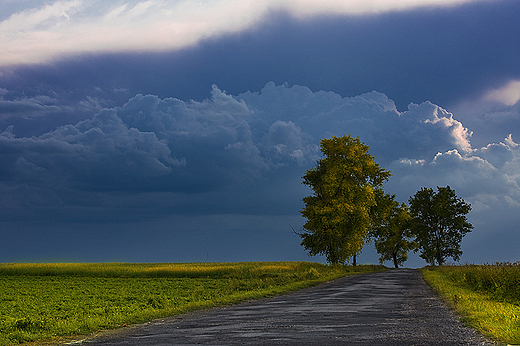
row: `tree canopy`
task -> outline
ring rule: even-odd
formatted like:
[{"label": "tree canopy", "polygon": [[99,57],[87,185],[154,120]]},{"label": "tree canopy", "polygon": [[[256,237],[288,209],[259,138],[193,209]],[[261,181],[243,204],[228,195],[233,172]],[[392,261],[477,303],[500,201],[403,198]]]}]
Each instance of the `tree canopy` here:
[{"label": "tree canopy", "polygon": [[408,251],[416,249],[416,242],[412,240],[411,223],[411,218],[408,207],[404,203],[400,204],[392,198],[395,196],[391,196],[389,212],[375,228],[373,231],[374,243],[376,250],[380,255],[379,261],[381,264],[385,261],[392,261],[396,269],[408,259]]},{"label": "tree canopy", "polygon": [[344,135],[340,137],[333,136],[329,139],[322,139],[320,143],[320,149],[324,157],[315,163],[315,167],[307,171],[303,177],[303,183],[312,189],[312,195],[303,198],[304,206],[301,213],[307,220],[299,234],[302,240],[301,244],[311,255],[324,254],[329,263],[343,263],[349,258],[357,255],[361,250],[373,221],[373,213],[377,204],[377,196],[381,196],[382,186],[389,178],[390,172],[380,167],[369,153],[369,147],[360,141],[359,137],[354,138]]},{"label": "tree canopy", "polygon": [[452,257],[456,262],[462,254],[460,248],[460,244],[466,233],[470,232],[473,227],[466,219],[466,215],[471,210],[471,206],[462,199],[457,197],[454,190],[448,187],[438,187],[436,192],[430,188],[423,188],[409,199],[410,211],[412,218],[411,228],[418,244],[418,248],[420,251],[420,257],[426,260],[426,262],[432,265],[436,263],[440,265],[444,264],[447,258]]}]

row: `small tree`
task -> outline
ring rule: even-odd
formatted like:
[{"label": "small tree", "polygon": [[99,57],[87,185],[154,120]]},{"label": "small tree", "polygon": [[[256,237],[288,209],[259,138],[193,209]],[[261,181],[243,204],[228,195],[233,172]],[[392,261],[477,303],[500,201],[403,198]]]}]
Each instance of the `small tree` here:
[{"label": "small tree", "polygon": [[408,259],[408,250],[416,250],[416,242],[412,240],[411,225],[411,218],[408,207],[404,203],[400,204],[392,199],[392,204],[388,215],[373,232],[376,251],[380,254],[379,261],[381,265],[385,261],[392,261],[396,269]]},{"label": "small tree", "polygon": [[343,263],[350,257],[355,257],[361,251],[371,224],[371,212],[376,203],[376,192],[389,177],[390,172],[380,167],[368,152],[369,147],[356,138],[344,135],[321,140],[320,148],[324,158],[319,160],[313,169],[308,170],[303,177],[303,184],[308,185],[313,191],[312,195],[303,198],[304,207],[300,214],[308,220],[299,234],[302,240],[301,245],[312,255],[322,254],[326,256],[327,261],[332,264]]},{"label": "small tree", "polygon": [[436,261],[438,265],[443,265],[448,257],[452,257],[455,261],[459,260],[462,253],[460,249],[460,244],[466,233],[470,232],[473,227],[466,219],[466,215],[471,210],[471,206],[462,199],[457,197],[454,190],[448,187],[437,187],[437,192],[430,188],[423,188],[409,199],[410,209],[412,220],[412,232],[416,239],[421,258],[425,259],[427,263],[434,265]]}]

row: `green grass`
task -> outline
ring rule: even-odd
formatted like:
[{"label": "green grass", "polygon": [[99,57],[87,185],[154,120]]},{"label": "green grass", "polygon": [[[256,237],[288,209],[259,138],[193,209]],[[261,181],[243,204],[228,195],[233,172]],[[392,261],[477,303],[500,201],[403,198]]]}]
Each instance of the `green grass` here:
[{"label": "green grass", "polygon": [[0,345],[9,345],[27,342],[90,334],[99,331],[147,321],[203,308],[230,304],[246,300],[276,295],[306,287],[353,273],[383,271],[383,266],[334,267],[310,262],[244,262],[238,263],[147,264],[115,263],[89,264],[0,264]]},{"label": "green grass", "polygon": [[501,263],[492,265],[474,265],[431,267],[422,268],[422,272],[426,282],[442,295],[450,305],[457,310],[466,324],[478,330],[483,334],[495,340],[508,344],[520,344],[520,263]]}]

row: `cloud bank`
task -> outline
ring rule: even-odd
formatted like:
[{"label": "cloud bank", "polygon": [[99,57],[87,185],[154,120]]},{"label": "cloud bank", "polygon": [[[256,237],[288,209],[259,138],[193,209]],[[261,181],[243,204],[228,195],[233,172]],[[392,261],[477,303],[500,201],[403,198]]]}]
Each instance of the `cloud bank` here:
[{"label": "cloud bank", "polygon": [[[474,206],[469,218],[475,225],[473,241],[482,241],[497,234],[495,227],[502,227],[504,241],[518,238],[515,227],[520,209],[520,146],[512,134],[500,142],[476,148],[471,145],[471,131],[446,110],[429,102],[409,105],[408,110],[399,112],[391,99],[376,91],[353,97],[344,97],[332,92],[314,92],[303,86],[276,85],[271,82],[259,91],[233,96],[213,85],[210,98],[199,102],[138,94],[121,107],[104,108],[91,118],[72,125],[64,125],[38,136],[16,137],[16,127],[10,126],[0,134],[0,202],[3,220],[61,220],[99,222],[139,221],[166,218],[175,215],[291,215],[293,221],[301,207],[301,198],[310,192],[300,184],[302,175],[320,156],[318,145],[321,138],[345,134],[357,135],[369,146],[378,163],[393,172],[386,191],[397,194],[399,200],[405,201],[420,188],[450,185],[459,195]],[[28,101],[20,100],[20,108]]]},{"label": "cloud bank", "polygon": [[[270,12],[254,25],[236,32],[208,37],[181,49],[154,51],[113,52],[99,51],[60,58],[47,63],[0,66],[0,95],[5,102],[44,96],[57,101],[63,112],[54,109],[51,118],[47,109],[36,116],[42,120],[30,135],[40,134],[64,123],[66,117],[71,124],[91,117],[102,108],[120,106],[136,94],[152,94],[164,98],[175,96],[184,100],[194,99],[200,101],[207,97],[208,86],[214,84],[234,95],[250,90],[260,90],[269,80],[279,84],[304,85],[315,91],[324,90],[333,91],[342,96],[353,96],[374,90],[383,92],[394,100],[399,110],[404,112],[410,102],[420,103],[429,100],[457,112],[458,118],[474,131],[474,137],[482,145],[508,136],[507,129],[490,138],[481,139],[480,129],[489,129],[488,125],[473,121],[483,114],[476,105],[471,113],[468,106],[454,107],[464,99],[473,107],[479,100],[500,105],[515,103],[517,82],[520,78],[520,66],[517,62],[520,50],[518,37],[520,5],[519,1],[503,0],[475,2],[449,7],[424,8],[367,15],[338,15],[326,14],[301,18],[283,11]],[[0,119],[0,129],[11,125],[1,120],[9,116],[4,113]],[[109,2],[97,2],[96,6],[111,6]],[[30,45],[13,44],[17,50]],[[497,113],[503,109],[497,106],[489,112]],[[51,46],[59,46],[62,42],[56,39]],[[135,2],[127,5],[128,10],[134,7]],[[74,113],[68,112],[66,107],[73,107]],[[105,34],[93,38],[102,39]]]},{"label": "cloud bank", "polygon": [[[27,254],[70,253],[70,260],[180,260],[207,260],[209,256],[191,256],[200,250],[200,242],[219,244],[219,257],[212,260],[307,259],[290,227],[299,227],[301,198],[310,192],[300,183],[303,172],[319,157],[318,141],[333,134],[352,133],[370,145],[379,162],[394,173],[386,188],[404,202],[421,186],[450,185],[474,206],[470,217],[476,228],[464,241],[465,261],[518,260],[519,251],[510,244],[518,244],[517,131],[520,127],[519,2],[515,0],[483,1],[244,1],[220,0],[203,2],[150,0],[100,1],[95,0],[0,1],[0,211],[2,232],[8,232],[0,246],[0,261]],[[120,258],[105,257],[115,252],[125,255]],[[177,257],[169,257],[171,244]],[[240,253],[248,255],[238,258],[228,256]],[[266,253],[282,255],[262,257]]]},{"label": "cloud bank", "polygon": [[361,14],[403,10],[425,6],[446,6],[484,0],[401,0],[383,1],[377,0],[357,1],[317,0],[297,1],[292,0],[278,1],[225,0],[198,2],[185,0],[177,1],[151,0],[137,1],[59,0],[47,3],[26,2],[26,6],[4,3],[2,10],[10,16],[5,16],[0,23],[0,44],[2,51],[0,58],[0,65],[43,62],[64,55],[93,52],[135,51],[175,49],[191,45],[203,38],[239,31],[256,24],[271,11],[286,11],[298,17],[327,14]]}]

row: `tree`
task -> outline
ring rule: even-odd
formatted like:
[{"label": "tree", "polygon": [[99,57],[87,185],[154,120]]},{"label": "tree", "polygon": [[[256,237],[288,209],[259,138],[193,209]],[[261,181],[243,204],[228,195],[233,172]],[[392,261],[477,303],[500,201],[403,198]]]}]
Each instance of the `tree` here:
[{"label": "tree", "polygon": [[382,189],[382,184],[388,180],[390,172],[380,167],[372,156],[368,153],[369,147],[361,142],[359,138],[344,135],[340,137],[333,136],[329,139],[322,139],[320,143],[320,149],[324,157],[317,162],[314,168],[307,171],[303,177],[303,183],[312,189],[313,194],[303,198],[304,206],[301,213],[307,220],[299,234],[302,240],[301,245],[313,256],[319,254],[325,255],[328,262],[333,264],[344,263],[348,258],[356,256],[361,250],[371,224],[371,212],[376,204],[376,191]]},{"label": "tree", "polygon": [[379,261],[381,265],[385,261],[393,261],[394,267],[397,268],[408,259],[408,250],[416,250],[416,242],[412,240],[413,236],[411,230],[411,216],[408,208],[403,202],[400,206],[392,195],[390,210],[388,214],[374,230],[373,234],[376,251],[380,254]]},{"label": "tree", "polygon": [[460,248],[460,244],[466,233],[470,232],[473,227],[466,219],[466,215],[471,210],[471,206],[462,199],[457,197],[454,190],[448,187],[437,187],[437,192],[430,188],[423,188],[409,199],[410,209],[412,220],[412,231],[418,243],[418,248],[421,252],[420,257],[426,260],[427,263],[434,265],[436,261],[438,265],[444,264],[447,258],[451,257],[457,262],[462,254]]}]

